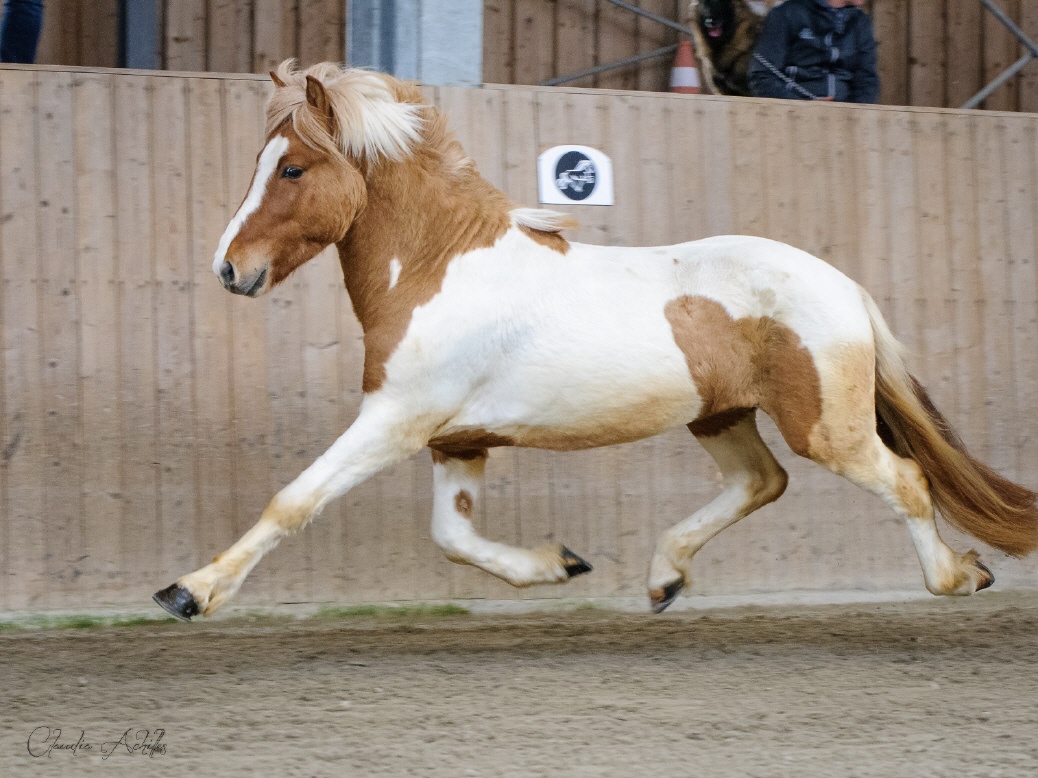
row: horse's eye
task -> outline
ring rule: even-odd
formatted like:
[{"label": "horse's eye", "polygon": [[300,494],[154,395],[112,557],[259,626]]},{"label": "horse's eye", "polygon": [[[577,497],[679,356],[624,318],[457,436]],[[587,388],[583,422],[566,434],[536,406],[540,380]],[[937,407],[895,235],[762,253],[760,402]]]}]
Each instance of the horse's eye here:
[{"label": "horse's eye", "polygon": [[282,172],[282,178],[285,178],[294,180],[300,178],[304,172],[302,168],[295,166],[286,166]]}]

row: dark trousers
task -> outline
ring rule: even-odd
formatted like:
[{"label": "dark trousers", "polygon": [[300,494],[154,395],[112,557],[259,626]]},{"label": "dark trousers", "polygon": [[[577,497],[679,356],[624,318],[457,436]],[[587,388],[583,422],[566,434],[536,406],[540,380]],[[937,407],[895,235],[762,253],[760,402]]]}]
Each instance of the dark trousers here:
[{"label": "dark trousers", "polygon": [[2,19],[0,19],[0,62],[19,63],[34,63],[37,47],[43,23],[44,7],[43,0],[5,0]]}]

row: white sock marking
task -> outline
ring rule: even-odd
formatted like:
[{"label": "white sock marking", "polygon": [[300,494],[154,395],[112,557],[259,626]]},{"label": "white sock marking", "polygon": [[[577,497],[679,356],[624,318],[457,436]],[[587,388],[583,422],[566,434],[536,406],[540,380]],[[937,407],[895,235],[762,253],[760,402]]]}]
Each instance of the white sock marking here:
[{"label": "white sock marking", "polygon": [[289,144],[288,138],[279,135],[271,139],[260,156],[252,186],[245,200],[228,225],[219,243],[213,262],[213,271],[218,275],[231,243],[248,217],[257,210],[262,201],[268,181],[276,170]]}]

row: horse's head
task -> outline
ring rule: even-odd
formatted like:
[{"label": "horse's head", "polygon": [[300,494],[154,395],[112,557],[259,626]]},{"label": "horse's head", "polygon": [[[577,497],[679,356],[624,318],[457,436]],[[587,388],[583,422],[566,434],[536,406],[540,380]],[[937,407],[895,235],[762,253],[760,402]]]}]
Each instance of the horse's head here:
[{"label": "horse's head", "polygon": [[401,102],[389,79],[372,72],[343,70],[328,63],[297,73],[288,61],[270,74],[276,86],[267,108],[267,134],[247,194],[221,238],[212,268],[228,291],[253,297],[263,294],[330,245],[342,241],[367,202],[366,171],[381,158],[401,159],[419,138],[421,123],[418,104]]}]

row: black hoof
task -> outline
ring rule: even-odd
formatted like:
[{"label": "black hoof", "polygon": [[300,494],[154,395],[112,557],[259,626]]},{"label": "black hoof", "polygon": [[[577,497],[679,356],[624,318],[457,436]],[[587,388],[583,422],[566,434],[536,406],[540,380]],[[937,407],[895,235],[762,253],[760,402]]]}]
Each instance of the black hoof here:
[{"label": "black hoof", "polygon": [[591,564],[564,546],[561,548],[561,554],[564,565],[564,569],[570,578],[586,573],[590,572],[594,569]]},{"label": "black hoof", "polygon": [[153,599],[158,605],[175,617],[184,621],[189,621],[200,612],[198,605],[189,591],[178,584],[174,584],[154,594]]},{"label": "black hoof", "polygon": [[977,588],[976,591],[980,591],[990,587],[995,581],[995,577],[988,567],[979,561],[975,561],[974,564],[986,573],[988,577],[986,581],[981,583]]},{"label": "black hoof", "polygon": [[665,610],[669,605],[673,603],[684,586],[683,581],[678,580],[662,588],[653,590],[650,594],[650,598],[652,603],[652,611],[657,614]]}]

